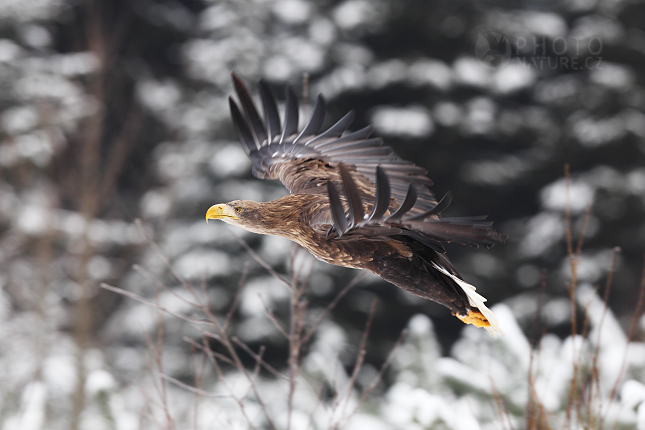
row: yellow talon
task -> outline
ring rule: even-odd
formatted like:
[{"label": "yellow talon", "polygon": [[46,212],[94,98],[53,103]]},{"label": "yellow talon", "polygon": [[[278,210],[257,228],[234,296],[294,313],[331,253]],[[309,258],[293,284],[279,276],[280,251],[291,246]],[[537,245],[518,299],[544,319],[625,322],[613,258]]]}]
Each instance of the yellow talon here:
[{"label": "yellow talon", "polygon": [[490,327],[491,325],[484,315],[478,310],[478,309],[474,308],[469,310],[469,313],[464,317],[462,317],[457,314],[456,316],[466,324],[471,324],[477,327]]}]

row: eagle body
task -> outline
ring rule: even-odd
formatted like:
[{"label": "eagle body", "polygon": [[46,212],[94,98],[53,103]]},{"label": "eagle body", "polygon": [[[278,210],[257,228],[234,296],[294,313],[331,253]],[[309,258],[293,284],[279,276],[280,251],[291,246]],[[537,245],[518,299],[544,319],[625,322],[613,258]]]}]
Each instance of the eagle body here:
[{"label": "eagle body", "polygon": [[354,269],[369,270],[389,282],[415,295],[447,305],[454,314],[467,315],[467,295],[453,282],[449,282],[447,287],[440,282],[442,275],[432,266],[432,262],[449,268],[455,276],[459,276],[449,260],[440,253],[418,244],[413,240],[403,236],[368,237],[361,235],[344,236],[340,238],[326,234],[331,224],[321,224],[316,228],[312,228],[312,221],[318,214],[329,210],[329,203],[321,200],[311,194],[291,194],[269,202],[263,203],[243,201],[235,201],[230,204],[241,209],[237,219],[248,220],[250,227],[245,229],[255,233],[266,234],[284,237],[297,243],[323,262]]},{"label": "eagle body", "polygon": [[354,117],[351,111],[327,130],[321,131],[324,118],[324,99],[319,95],[310,117],[303,130],[298,130],[299,107],[292,89],[287,86],[284,119],[280,120],[275,99],[269,87],[261,80],[258,86],[265,116],[262,120],[246,87],[238,77],[233,74],[233,82],[242,107],[229,97],[233,124],[244,149],[253,162],[253,174],[260,179],[279,179],[291,194],[270,202],[238,201],[210,206],[205,219],[218,219],[255,233],[282,236],[297,243],[323,262],[355,269],[369,270],[389,282],[413,294],[442,304],[463,322],[486,328],[492,335],[500,331],[495,316],[483,303],[487,300],[475,292],[475,287],[465,282],[445,254],[442,243],[450,242],[489,247],[507,237],[495,232],[483,217],[459,218],[441,218],[440,213],[450,204],[450,194],[437,201],[429,187],[432,183],[424,169],[399,158],[379,138],[371,138],[372,126],[346,133]]}]

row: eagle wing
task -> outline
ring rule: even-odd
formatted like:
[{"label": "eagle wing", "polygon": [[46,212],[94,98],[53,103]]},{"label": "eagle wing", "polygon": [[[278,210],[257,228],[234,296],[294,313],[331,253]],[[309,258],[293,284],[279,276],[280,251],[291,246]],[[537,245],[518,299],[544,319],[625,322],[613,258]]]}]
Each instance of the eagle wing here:
[{"label": "eagle wing", "polygon": [[262,179],[279,179],[292,194],[318,194],[325,197],[315,207],[314,213],[309,215],[310,225],[316,229],[326,229],[327,236],[382,237],[404,236],[409,237],[440,253],[445,252],[440,242],[454,242],[476,246],[491,246],[504,238],[491,228],[492,223],[482,221],[486,217],[452,218],[439,219],[439,214],[451,203],[450,193],[438,202],[428,187],[432,184],[424,169],[400,158],[379,138],[370,138],[373,128],[369,126],[355,132],[345,134],[355,115],[351,111],[325,131],[321,132],[325,111],[325,100],[319,95],[305,128],[298,133],[299,106],[292,89],[287,86],[284,124],[280,119],[275,98],[267,84],[260,79],[258,86],[264,112],[262,120],[245,84],[233,73],[234,85],[240,101],[241,109],[233,99],[229,100],[234,127],[247,154],[254,161],[253,174]]},{"label": "eagle wing", "polygon": [[483,245],[489,247],[502,240],[506,237],[494,231],[491,222],[486,222],[485,217],[439,218],[440,213],[449,206],[452,198],[450,193],[428,210],[419,214],[412,212],[418,197],[414,183],[410,183],[404,200],[396,210],[390,212],[386,205],[390,193],[388,176],[378,165],[376,169],[376,191],[370,214],[365,214],[364,209],[365,205],[362,200],[356,184],[346,167],[341,162],[339,169],[347,202],[344,206],[339,192],[331,182],[327,184],[332,222],[327,235],[335,234],[339,237],[348,234],[368,236],[406,236],[440,253],[445,252],[440,242],[454,242],[477,247]]},{"label": "eagle wing", "polygon": [[[338,167],[342,161],[353,178],[361,200],[372,203],[377,191],[377,166],[389,177],[389,197],[385,203],[386,211],[394,212],[406,199],[410,183],[415,183],[416,199],[414,207],[408,209],[411,215],[418,215],[428,211],[438,204],[429,187],[432,183],[426,170],[396,156],[391,148],[383,145],[382,138],[370,138],[374,127],[369,126],[354,132],[346,133],[354,118],[354,111],[350,112],[325,131],[321,131],[325,114],[325,99],[319,94],[310,117],[303,130],[298,131],[299,113],[298,101],[291,87],[287,86],[286,93],[284,122],[280,119],[275,97],[266,83],[260,79],[258,86],[264,115],[261,117],[246,86],[236,75],[232,74],[233,81],[239,100],[239,105],[229,96],[229,102],[234,127],[245,151],[253,162],[253,174],[260,179],[279,179],[293,195],[298,193],[328,195],[327,183],[332,183],[337,189],[344,185]],[[331,214],[327,211],[320,218],[329,221]]]}]

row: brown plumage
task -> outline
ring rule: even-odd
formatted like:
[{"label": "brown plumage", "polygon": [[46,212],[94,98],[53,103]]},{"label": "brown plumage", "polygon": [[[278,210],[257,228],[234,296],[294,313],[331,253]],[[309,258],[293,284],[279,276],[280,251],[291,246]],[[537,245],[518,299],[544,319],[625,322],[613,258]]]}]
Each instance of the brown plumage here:
[{"label": "brown plumage", "polygon": [[481,218],[439,218],[439,214],[449,205],[451,197],[448,193],[439,203],[428,187],[432,184],[424,169],[399,158],[378,138],[370,138],[373,128],[369,126],[355,132],[346,133],[354,117],[353,110],[326,131],[321,132],[325,111],[325,100],[319,95],[304,130],[298,131],[299,106],[292,89],[287,86],[284,122],[280,120],[275,99],[269,87],[261,80],[258,85],[264,113],[264,120],[259,114],[244,83],[233,73],[233,81],[242,108],[230,97],[229,102],[234,126],[244,149],[253,162],[253,174],[262,179],[279,179],[292,194],[270,202],[237,201],[212,206],[207,212],[206,219],[218,219],[256,233],[282,236],[301,245],[322,261],[346,267],[369,270],[406,291],[442,304],[464,322],[487,328],[491,332],[500,331],[493,314],[484,304],[485,299],[463,280],[445,254],[442,242],[455,242],[475,246],[484,245],[489,247],[506,239]]}]

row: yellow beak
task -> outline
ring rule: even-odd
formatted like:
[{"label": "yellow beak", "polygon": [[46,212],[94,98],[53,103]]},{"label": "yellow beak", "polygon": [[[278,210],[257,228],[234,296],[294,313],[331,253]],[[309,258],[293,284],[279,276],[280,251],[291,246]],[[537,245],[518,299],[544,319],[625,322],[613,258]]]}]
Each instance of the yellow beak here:
[{"label": "yellow beak", "polygon": [[208,222],[209,219],[221,219],[226,218],[239,219],[235,214],[234,210],[225,204],[218,204],[210,207],[206,214],[206,221]]}]

